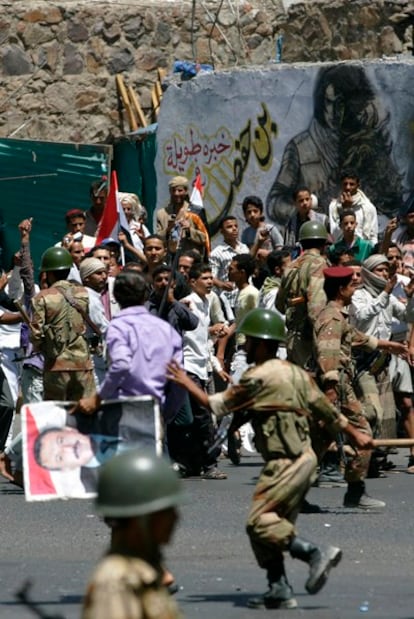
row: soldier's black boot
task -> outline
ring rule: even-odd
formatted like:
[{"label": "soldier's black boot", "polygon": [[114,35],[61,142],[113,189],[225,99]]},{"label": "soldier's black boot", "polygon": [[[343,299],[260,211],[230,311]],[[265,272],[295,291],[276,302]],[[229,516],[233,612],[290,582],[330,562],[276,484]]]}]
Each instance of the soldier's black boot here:
[{"label": "soldier's black boot", "polygon": [[289,549],[292,557],[297,558],[309,564],[309,576],[305,584],[305,587],[309,594],[314,594],[318,593],[327,581],[330,569],[338,565],[342,557],[342,552],[340,548],[332,546],[328,546],[322,549],[316,546],[312,543],[304,540],[296,536],[292,541]]},{"label": "soldier's black boot", "polygon": [[269,588],[263,595],[249,599],[246,605],[250,608],[258,609],[262,608],[273,609],[292,609],[297,608],[297,601],[293,596],[293,592],[292,588],[288,582],[284,570],[283,564],[275,563],[267,568]]},{"label": "soldier's black boot", "polygon": [[374,498],[366,494],[365,489],[365,484],[362,480],[357,482],[349,482],[347,490],[344,497],[343,503],[344,507],[351,508],[356,508],[364,510],[373,509],[379,509],[385,507],[385,502]]}]

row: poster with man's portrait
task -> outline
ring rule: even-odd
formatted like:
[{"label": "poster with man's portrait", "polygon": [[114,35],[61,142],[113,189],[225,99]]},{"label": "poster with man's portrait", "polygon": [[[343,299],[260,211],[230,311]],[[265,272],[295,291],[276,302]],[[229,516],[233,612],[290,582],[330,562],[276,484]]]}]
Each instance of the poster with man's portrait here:
[{"label": "poster with man's portrait", "polygon": [[21,410],[22,420],[24,482],[26,501],[41,501],[54,499],[87,498],[95,496],[99,467],[117,454],[132,448],[152,450],[160,456],[162,451],[162,441],[161,418],[158,404],[151,396],[140,396],[123,400],[103,401],[99,410],[92,415],[71,414],[75,404],[69,402],[47,401],[24,405]]}]

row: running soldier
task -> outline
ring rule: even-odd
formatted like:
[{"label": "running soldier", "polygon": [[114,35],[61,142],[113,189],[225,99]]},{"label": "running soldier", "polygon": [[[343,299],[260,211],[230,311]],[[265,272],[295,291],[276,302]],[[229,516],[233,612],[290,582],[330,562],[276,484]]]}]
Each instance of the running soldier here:
[{"label": "running soldier", "polygon": [[317,458],[311,446],[309,421],[319,422],[334,436],[340,430],[348,433],[361,449],[372,447],[372,438],[357,431],[323,394],[308,373],[295,365],[275,358],[279,343],[285,340],[283,320],[276,312],[259,308],[248,312],[238,330],[246,336],[247,363],[255,365],[243,374],[239,384],[209,397],[193,383],[184,371],[175,364],[168,365],[168,377],[184,387],[205,406],[209,406],[219,419],[233,411],[242,425],[247,418],[241,411],[247,412],[255,433],[255,443],[265,462],[257,483],[247,523],[247,531],[258,565],[267,571],[269,589],[263,596],[249,600],[249,607],[284,608],[295,608],[297,604],[285,574],[283,552],[288,550],[292,556],[309,564],[309,575],[305,587],[310,594],[316,594],[326,582],[330,569],[338,564],[341,558],[341,550],[333,545],[322,548],[297,536],[295,521],[303,500],[316,476]]}]

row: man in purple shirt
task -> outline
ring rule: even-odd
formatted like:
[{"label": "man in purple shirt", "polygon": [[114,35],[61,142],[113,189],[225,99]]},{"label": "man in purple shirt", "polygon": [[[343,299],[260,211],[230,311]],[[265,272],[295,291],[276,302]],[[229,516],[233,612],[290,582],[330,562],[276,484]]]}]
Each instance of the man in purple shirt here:
[{"label": "man in purple shirt", "polygon": [[[107,350],[109,358],[109,368],[98,394],[89,398],[84,398],[79,401],[76,411],[91,414],[98,409],[102,400],[122,398],[140,395],[149,395],[157,398],[163,411],[175,404],[179,409],[181,402],[177,401],[172,403],[167,401],[166,392],[167,383],[166,374],[166,366],[173,359],[182,362],[182,342],[178,332],[165,321],[153,315],[144,307],[146,283],[142,275],[134,271],[127,271],[119,274],[116,278],[114,286],[114,296],[122,310],[109,323],[106,335]],[[176,400],[177,393],[173,390]]]}]

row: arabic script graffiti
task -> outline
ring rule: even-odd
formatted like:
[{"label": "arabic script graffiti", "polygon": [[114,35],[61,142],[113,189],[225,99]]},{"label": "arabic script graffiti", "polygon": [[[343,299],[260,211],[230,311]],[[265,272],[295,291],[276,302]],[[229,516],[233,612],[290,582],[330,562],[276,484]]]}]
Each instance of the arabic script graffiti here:
[{"label": "arabic script graffiti", "polygon": [[176,134],[164,145],[164,168],[166,172],[177,172],[184,173],[190,164],[194,164],[203,169],[217,163],[223,154],[229,154],[233,148],[231,135],[226,128],[220,128],[215,135],[211,137],[202,135],[197,128],[189,125],[185,137]]},{"label": "arabic script graffiti", "polygon": [[261,111],[255,117],[241,119],[243,123],[242,128],[232,136],[227,128],[221,126],[214,135],[203,135],[195,125],[188,125],[184,137],[175,132],[161,147],[164,171],[167,175],[176,174],[185,174],[191,181],[200,172],[204,187],[204,203],[212,236],[218,231],[221,218],[230,213],[235,203],[247,170],[253,161],[260,172],[269,170],[273,160],[273,141],[278,132],[277,124],[273,121],[266,105],[261,102]]}]

